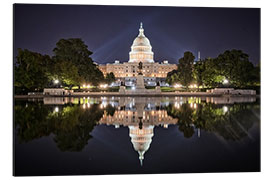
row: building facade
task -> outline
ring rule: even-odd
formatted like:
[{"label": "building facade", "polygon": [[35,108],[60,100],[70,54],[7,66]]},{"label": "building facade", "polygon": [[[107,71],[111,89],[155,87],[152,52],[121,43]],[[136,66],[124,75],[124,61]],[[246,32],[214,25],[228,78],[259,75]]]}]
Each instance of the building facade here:
[{"label": "building facade", "polygon": [[148,38],[144,34],[144,30],[141,22],[138,36],[134,40],[129,53],[129,62],[120,63],[117,59],[113,64],[99,65],[99,69],[103,72],[104,76],[108,73],[113,72],[115,76],[118,80],[125,81],[127,86],[132,85],[136,82],[136,77],[138,73],[138,65],[141,61],[143,64],[142,72],[144,77],[145,83],[149,85],[156,85],[157,81],[164,83],[168,72],[177,69],[177,64],[169,64],[167,60],[165,60],[161,63],[155,62],[154,59],[154,52],[152,51],[152,47]]}]

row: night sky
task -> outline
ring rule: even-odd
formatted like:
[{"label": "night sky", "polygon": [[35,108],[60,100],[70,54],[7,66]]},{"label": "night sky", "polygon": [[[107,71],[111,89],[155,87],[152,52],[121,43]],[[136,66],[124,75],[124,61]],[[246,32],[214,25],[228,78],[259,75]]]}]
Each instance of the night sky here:
[{"label": "night sky", "polygon": [[135,37],[138,35],[139,23],[143,21],[144,33],[148,37],[153,48],[154,56],[154,60],[160,62],[165,59],[172,63],[177,63],[185,51],[192,51],[196,58],[199,50],[201,54],[201,58],[211,57],[215,57],[226,50],[235,49],[239,49],[250,55],[250,59],[255,65],[260,61],[260,9],[256,8],[203,8],[169,7],[109,6],[73,5],[42,5],[16,4],[14,7],[14,55],[16,55],[16,48],[26,49],[44,54],[53,55],[52,51],[57,41],[62,38],[81,38],[87,45],[89,50],[93,52],[92,58],[95,62],[104,64],[113,62],[118,59],[122,62],[128,61],[130,48]]}]

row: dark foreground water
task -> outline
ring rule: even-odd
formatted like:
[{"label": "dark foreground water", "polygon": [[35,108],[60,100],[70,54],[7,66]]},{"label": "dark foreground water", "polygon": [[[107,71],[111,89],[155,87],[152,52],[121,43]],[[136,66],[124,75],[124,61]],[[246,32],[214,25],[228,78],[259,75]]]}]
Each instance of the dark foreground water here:
[{"label": "dark foreground water", "polygon": [[235,172],[260,171],[260,100],[252,97],[247,98],[239,97],[232,98],[186,97],[169,98],[163,97],[156,98],[138,97],[114,97],[86,98],[49,98],[38,100],[15,100],[14,115],[14,175],[19,176],[46,175],[80,175],[103,174],[168,173],[221,172]]}]

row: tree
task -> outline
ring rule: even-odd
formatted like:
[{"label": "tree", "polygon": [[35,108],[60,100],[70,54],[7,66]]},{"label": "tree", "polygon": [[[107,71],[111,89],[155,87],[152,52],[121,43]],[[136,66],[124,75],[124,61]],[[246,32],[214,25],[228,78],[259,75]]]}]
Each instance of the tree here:
[{"label": "tree", "polygon": [[194,80],[195,78],[196,83],[198,86],[198,87],[202,85],[203,85],[203,73],[205,70],[205,63],[204,65],[203,61],[200,60],[194,64],[193,75]]},{"label": "tree", "polygon": [[176,70],[172,70],[174,71],[171,71],[167,73],[166,82],[171,85],[175,83],[176,83],[180,82],[178,76],[178,71]]},{"label": "tree", "polygon": [[19,49],[18,50],[18,54],[16,57],[15,65],[14,66],[15,76],[15,80],[14,84],[16,93],[20,93],[21,91],[25,91],[25,92],[29,91],[40,90],[47,86],[49,80],[48,75],[48,64],[50,63],[51,59],[48,55],[44,55],[34,52],[32,52],[26,49],[25,50]]},{"label": "tree", "polygon": [[218,67],[218,61],[214,58],[208,58],[202,61],[204,68],[202,72],[201,71],[202,82],[204,86],[209,87],[215,87],[221,84],[225,77],[222,75]]},{"label": "tree", "polygon": [[66,85],[70,87],[70,88],[74,85],[78,85],[78,82],[82,82],[82,78],[79,75],[78,69],[74,64],[69,61],[58,60],[58,61],[54,58],[52,59],[55,61],[53,65],[50,66],[50,70],[49,77],[51,84],[53,81],[53,80],[57,79],[63,84],[61,85]]},{"label": "tree", "polygon": [[185,85],[187,90],[189,84],[192,82],[193,78],[192,74],[193,70],[193,65],[195,57],[191,52],[188,51],[184,53],[184,57],[183,57],[179,59],[178,70],[178,77],[180,81],[180,82],[184,87]]},{"label": "tree", "polygon": [[77,38],[71,38],[69,39],[61,39],[57,42],[56,46],[57,47],[53,49],[54,54],[53,58],[57,61],[66,61],[74,65],[77,69],[78,75],[81,78],[73,78],[71,79],[76,79],[79,81],[75,83],[80,86],[81,83],[87,83],[89,82],[93,84],[93,85],[97,85],[100,81],[104,80],[104,77],[102,73],[94,63],[90,56],[93,53],[86,48],[88,48],[81,39]]},{"label": "tree", "polygon": [[109,84],[110,84],[115,81],[115,76],[113,72],[108,73],[106,75],[105,82]]},{"label": "tree", "polygon": [[260,72],[259,68],[256,69],[252,63],[248,60],[248,55],[240,50],[236,50],[228,50],[221,54],[216,58],[208,58],[198,62],[194,66],[194,77],[197,83],[202,83],[204,86],[211,87],[223,86],[223,82],[226,78],[229,82],[230,87],[231,86],[243,88],[244,87],[252,86],[260,84]]},{"label": "tree", "polygon": [[254,69],[254,65],[249,61],[249,56],[245,53],[240,50],[236,50],[234,49],[230,51],[226,50],[223,54],[220,54],[217,58],[218,66],[217,66],[219,73],[225,77],[229,80],[231,84],[237,87],[244,87],[248,85],[251,81],[252,78],[251,73]]}]

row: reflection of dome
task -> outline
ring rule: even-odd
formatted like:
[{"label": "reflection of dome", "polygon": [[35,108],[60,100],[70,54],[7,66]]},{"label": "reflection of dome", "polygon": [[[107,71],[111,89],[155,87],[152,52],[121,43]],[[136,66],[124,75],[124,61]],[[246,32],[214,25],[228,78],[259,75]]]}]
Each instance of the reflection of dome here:
[{"label": "reflection of dome", "polygon": [[141,166],[144,158],[144,153],[149,149],[152,139],[153,136],[153,132],[154,126],[143,126],[141,130],[139,127],[140,126],[129,126],[129,130],[130,130],[129,134],[131,138],[131,141],[135,150],[139,153],[139,159],[141,164]]},{"label": "reflection of dome", "polygon": [[141,23],[139,31],[139,35],[137,36],[133,42],[132,47],[131,45],[131,50],[129,54],[130,55],[129,62],[154,62],[153,57],[152,47],[149,40],[144,34],[144,30]]}]

